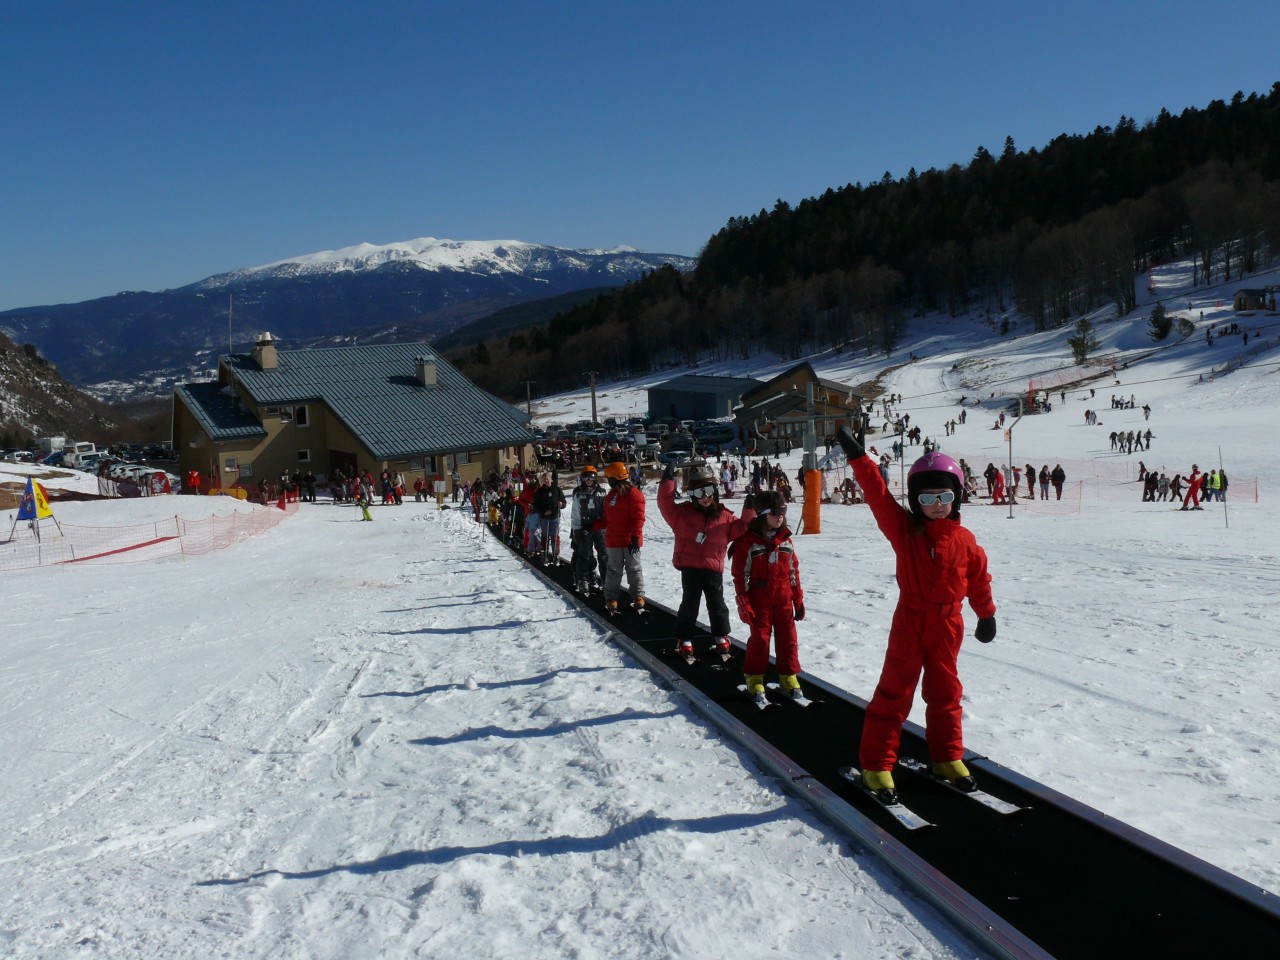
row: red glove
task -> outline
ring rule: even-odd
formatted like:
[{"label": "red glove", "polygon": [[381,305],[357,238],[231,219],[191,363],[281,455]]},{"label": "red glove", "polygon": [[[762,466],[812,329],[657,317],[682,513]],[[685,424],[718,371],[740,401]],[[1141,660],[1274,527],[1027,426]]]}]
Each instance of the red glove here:
[{"label": "red glove", "polygon": [[752,624],[754,613],[746,595],[737,595],[737,601],[738,613],[741,620],[747,624]]},{"label": "red glove", "polygon": [[796,600],[793,605],[794,621],[802,621],[805,617],[805,608],[803,600]]}]

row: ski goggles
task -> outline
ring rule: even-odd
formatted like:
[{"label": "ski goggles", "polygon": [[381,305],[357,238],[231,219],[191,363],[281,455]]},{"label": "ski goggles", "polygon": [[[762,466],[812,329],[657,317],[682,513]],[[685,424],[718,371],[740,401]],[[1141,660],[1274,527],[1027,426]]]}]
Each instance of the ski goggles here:
[{"label": "ski goggles", "polygon": [[953,491],[947,491],[940,493],[920,493],[916,495],[917,502],[922,506],[930,506],[936,503],[947,504],[951,504],[955,499],[955,495]]},{"label": "ski goggles", "polygon": [[787,510],[786,505],[773,508],[766,508],[758,511],[758,514],[762,516],[774,515],[776,516],[785,517]]},{"label": "ski goggles", "polygon": [[689,490],[688,492],[691,497],[699,499],[704,498],[714,497],[717,491],[717,487],[713,485],[707,485]]}]

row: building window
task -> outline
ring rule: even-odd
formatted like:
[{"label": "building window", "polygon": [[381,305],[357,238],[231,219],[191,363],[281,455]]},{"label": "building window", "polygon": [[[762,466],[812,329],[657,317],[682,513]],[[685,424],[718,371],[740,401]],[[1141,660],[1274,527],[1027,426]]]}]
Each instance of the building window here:
[{"label": "building window", "polygon": [[224,460],[224,472],[238,472],[238,465],[237,458],[233,457],[226,457]]},{"label": "building window", "polygon": [[309,463],[311,459],[309,449],[300,449],[297,456],[299,463]]},{"label": "building window", "polygon": [[294,410],[294,419],[296,427],[303,428],[309,426],[308,409],[306,406],[297,406]]},{"label": "building window", "polygon": [[281,423],[292,422],[293,416],[293,412],[291,408],[285,407],[281,407],[278,412]]},{"label": "building window", "polygon": [[239,476],[241,480],[253,477],[252,476],[252,465],[247,463],[243,463],[239,465]]}]

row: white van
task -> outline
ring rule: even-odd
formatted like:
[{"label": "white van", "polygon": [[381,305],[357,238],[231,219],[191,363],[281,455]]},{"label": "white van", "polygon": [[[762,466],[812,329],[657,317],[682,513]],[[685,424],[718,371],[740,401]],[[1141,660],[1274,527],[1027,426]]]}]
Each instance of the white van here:
[{"label": "white van", "polygon": [[81,459],[97,454],[96,446],[93,442],[82,441],[73,443],[68,442],[63,446],[64,458],[63,465],[74,468],[81,467]]}]

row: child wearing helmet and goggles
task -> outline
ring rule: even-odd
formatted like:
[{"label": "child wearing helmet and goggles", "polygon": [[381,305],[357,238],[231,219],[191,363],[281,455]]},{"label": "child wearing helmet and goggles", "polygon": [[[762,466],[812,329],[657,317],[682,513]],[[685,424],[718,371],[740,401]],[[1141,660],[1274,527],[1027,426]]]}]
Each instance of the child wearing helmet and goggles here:
[{"label": "child wearing helmet and goggles", "polygon": [[755,515],[749,501],[744,502],[741,518],[719,502],[715,470],[705,463],[691,468],[685,491],[689,499],[678,504],[675,499],[675,468],[669,463],[662,474],[657,500],[661,514],[674,533],[673,565],[680,571],[682,592],[675,630],[677,652],[689,659],[694,655],[692,640],[699,608],[705,596],[714,652],[727,659],[731,652],[729,615],[723,592],[723,577],[726,553],[730,543],[746,531],[748,523]]},{"label": "child wearing helmet and goggles", "polygon": [[897,760],[901,732],[923,672],[922,694],[926,702],[926,737],[935,775],[967,791],[976,790],[976,783],[963,762],[961,686],[957,673],[957,659],[964,631],[961,603],[966,599],[979,618],[975,636],[981,642],[991,642],[997,629],[986,554],[959,519],[965,481],[962,468],[950,457],[934,450],[917,460],[908,473],[908,505],[905,510],[889,493],[875,462],[867,456],[859,438],[846,426],[837,435],[878,525],[895,551],[899,601],[893,617],[884,665],[876,690],[867,708],[859,752],[864,784],[886,804],[897,800],[891,771]]}]

